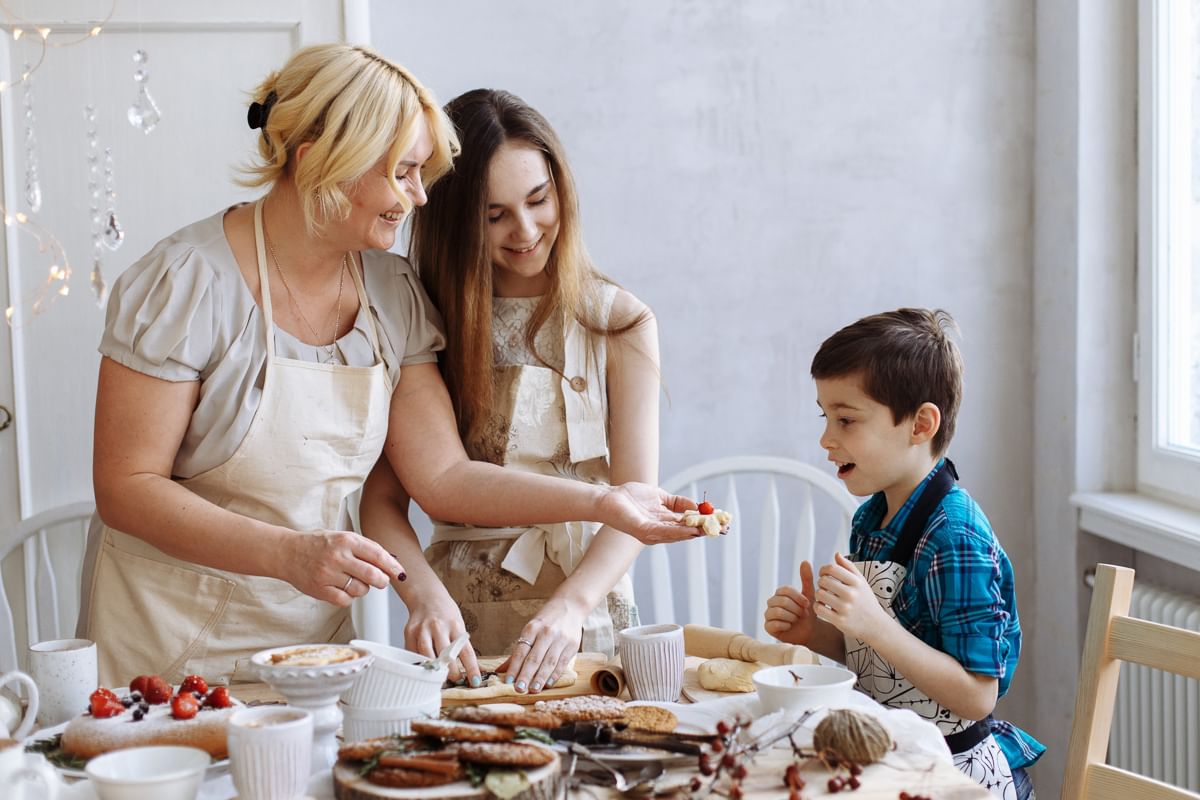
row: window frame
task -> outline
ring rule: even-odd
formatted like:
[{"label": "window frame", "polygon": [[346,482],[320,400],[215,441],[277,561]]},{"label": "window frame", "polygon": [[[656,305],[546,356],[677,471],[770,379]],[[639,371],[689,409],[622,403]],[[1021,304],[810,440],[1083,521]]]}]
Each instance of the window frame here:
[{"label": "window frame", "polygon": [[[1190,13],[1186,4],[1168,0],[1141,0],[1139,5],[1138,90],[1138,267],[1137,271],[1138,339],[1135,349],[1137,389],[1137,485],[1140,492],[1163,497],[1200,509],[1200,456],[1194,451],[1168,443],[1169,388],[1165,378],[1171,355],[1166,325],[1175,307],[1186,314],[1189,300],[1184,292],[1172,291],[1171,270],[1174,259],[1191,257],[1192,239],[1187,219],[1191,202],[1191,87],[1190,46],[1181,46],[1180,37],[1191,36]],[[1171,168],[1183,161],[1190,169]]]}]

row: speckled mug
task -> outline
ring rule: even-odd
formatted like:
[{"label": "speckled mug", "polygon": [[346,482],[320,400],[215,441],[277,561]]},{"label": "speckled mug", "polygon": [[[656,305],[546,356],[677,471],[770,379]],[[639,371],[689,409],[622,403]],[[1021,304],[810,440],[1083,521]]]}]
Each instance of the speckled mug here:
[{"label": "speckled mug", "polygon": [[29,674],[37,684],[40,701],[36,724],[41,728],[51,727],[72,719],[88,708],[90,695],[98,687],[97,648],[93,641],[84,639],[62,639],[40,642],[29,647]]},{"label": "speckled mug", "polygon": [[618,632],[621,661],[626,677],[631,696],[636,700],[664,701],[673,702],[678,701],[682,687],[684,667],[684,643],[682,626],[674,624],[658,624],[628,628]]},{"label": "speckled mug", "polygon": [[303,796],[310,776],[313,739],[313,717],[310,711],[298,707],[282,705],[245,708],[235,713],[230,719],[228,738],[232,778],[240,800],[294,800]]}]

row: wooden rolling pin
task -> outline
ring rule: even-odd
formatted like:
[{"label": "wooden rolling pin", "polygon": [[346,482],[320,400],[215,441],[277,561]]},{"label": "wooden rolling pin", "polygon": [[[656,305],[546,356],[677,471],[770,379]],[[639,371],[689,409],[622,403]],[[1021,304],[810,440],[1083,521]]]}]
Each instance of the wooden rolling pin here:
[{"label": "wooden rolling pin", "polygon": [[799,664],[817,663],[817,657],[807,647],[782,643],[771,643],[761,642],[741,632],[699,625],[689,624],[684,626],[684,642],[686,655],[707,658],[727,658],[750,662],[759,662],[770,665]]}]

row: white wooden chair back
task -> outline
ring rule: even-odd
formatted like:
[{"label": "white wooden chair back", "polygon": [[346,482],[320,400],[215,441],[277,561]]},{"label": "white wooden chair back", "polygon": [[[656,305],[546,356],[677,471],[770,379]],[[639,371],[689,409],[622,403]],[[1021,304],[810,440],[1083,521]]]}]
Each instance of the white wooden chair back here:
[{"label": "white wooden chair back", "polygon": [[747,632],[767,640],[760,621],[768,598],[781,583],[799,585],[799,563],[807,559],[816,566],[830,561],[835,550],[845,552],[856,501],[835,478],[811,465],[786,458],[767,456],[742,456],[711,460],[686,469],[662,484],[666,490],[698,499],[707,491],[709,501],[734,515],[730,534],[716,538],[700,537],[696,541],[648,547],[639,558],[634,574],[636,596],[643,621],[703,624]]},{"label": "white wooden chair back", "polygon": [[1065,800],[1122,800],[1135,797],[1141,800],[1200,800],[1200,794],[1105,764],[1112,725],[1121,663],[1138,664],[1189,678],[1200,679],[1200,633],[1128,616],[1134,577],[1133,569],[1099,563],[1096,573],[1079,675],[1074,713],[1061,797]]},{"label": "white wooden chair back", "polygon": [[[74,636],[74,627],[78,611],[78,588],[88,525],[95,508],[92,501],[82,501],[50,509],[23,520],[0,534],[0,565],[9,564],[9,569],[0,569],[0,673],[21,667],[21,657],[30,643]],[[11,590],[5,580],[6,576],[15,576]],[[24,624],[19,630],[14,622],[21,617]]]}]

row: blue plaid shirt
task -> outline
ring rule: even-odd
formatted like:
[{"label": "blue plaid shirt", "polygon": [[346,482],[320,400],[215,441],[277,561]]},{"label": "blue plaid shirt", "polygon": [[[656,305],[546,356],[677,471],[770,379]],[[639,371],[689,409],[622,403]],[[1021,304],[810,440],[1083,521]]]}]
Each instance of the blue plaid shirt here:
[{"label": "blue plaid shirt", "polygon": [[[923,642],[954,657],[968,671],[998,678],[1000,698],[1008,692],[1022,646],[1011,562],[994,535],[988,519],[966,490],[956,484],[932,513],[892,604],[899,622]],[[931,471],[884,528],[879,528],[888,506],[882,491],[868,499],[854,515],[849,548],[855,561],[887,561],[916,500],[929,482]],[[990,727],[1013,769],[1035,763],[1046,747],[1010,723],[994,720]]]}]

